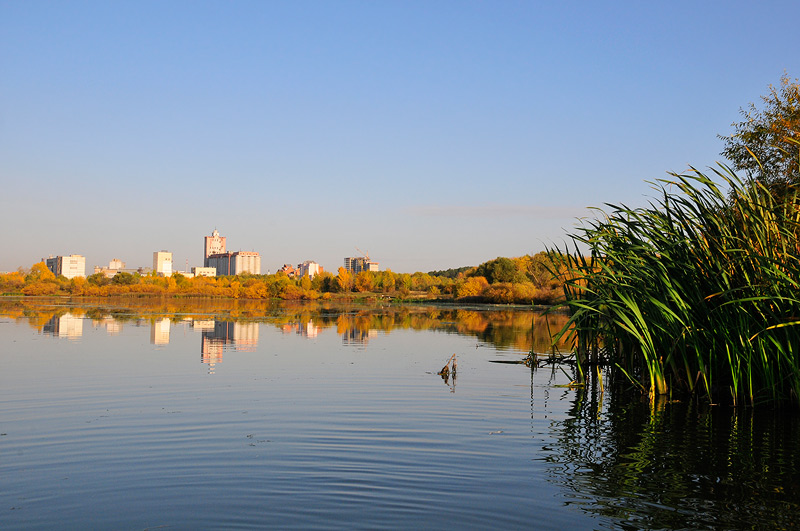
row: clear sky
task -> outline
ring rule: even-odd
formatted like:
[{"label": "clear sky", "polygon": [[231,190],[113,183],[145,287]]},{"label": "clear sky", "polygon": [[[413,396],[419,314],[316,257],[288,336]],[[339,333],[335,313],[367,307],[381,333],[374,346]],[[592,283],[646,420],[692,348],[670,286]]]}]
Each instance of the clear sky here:
[{"label": "clear sky", "polygon": [[83,254],[89,270],[116,257],[133,266],[151,266],[153,250],[172,250],[177,270],[202,264],[202,238],[218,228],[232,250],[255,250],[262,254],[262,273],[311,259],[334,271],[361,248],[384,268],[406,273],[473,265],[501,256],[519,256],[562,243],[589,207],[605,203],[646,204],[650,181],[691,167],[706,168],[721,160],[719,134],[729,134],[740,109],[778,83],[783,72],[800,78],[800,1],[661,2],[270,1],[0,1],[0,221],[3,231],[0,272],[28,266],[51,254]]}]

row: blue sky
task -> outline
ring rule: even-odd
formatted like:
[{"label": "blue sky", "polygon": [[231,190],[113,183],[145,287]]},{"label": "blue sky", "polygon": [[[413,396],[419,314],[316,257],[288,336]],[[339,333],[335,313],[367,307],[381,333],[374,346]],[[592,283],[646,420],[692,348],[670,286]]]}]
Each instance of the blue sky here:
[{"label": "blue sky", "polygon": [[728,134],[740,108],[758,99],[784,73],[800,78],[800,2],[316,2],[146,2],[0,2],[0,221],[6,232],[0,258],[0,271],[26,267],[51,254],[84,254],[88,269],[117,257],[133,266],[151,266],[153,250],[171,250],[178,268],[202,265],[202,238],[217,227],[231,249],[260,251],[263,272],[313,259],[334,272],[358,247],[395,272],[425,271],[478,264],[498,256],[518,256],[564,242],[588,207],[607,203],[644,204],[651,189],[645,181],[719,162],[722,145],[716,134]]}]

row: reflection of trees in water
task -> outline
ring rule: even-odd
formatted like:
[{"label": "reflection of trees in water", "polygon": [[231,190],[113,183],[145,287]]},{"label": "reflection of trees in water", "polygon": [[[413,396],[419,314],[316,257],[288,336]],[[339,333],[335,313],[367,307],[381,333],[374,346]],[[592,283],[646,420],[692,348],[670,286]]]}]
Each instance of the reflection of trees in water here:
[{"label": "reflection of trees in water", "polygon": [[728,409],[662,401],[652,406],[621,390],[606,394],[605,401],[599,392],[577,390],[568,419],[552,428],[556,443],[547,454],[552,465],[550,480],[561,485],[570,504],[588,513],[611,519],[617,528],[668,528],[786,529],[794,527],[800,519],[800,421],[793,413],[770,410]]},{"label": "reflection of trees in water", "polygon": [[[526,309],[470,309],[451,307],[413,305],[387,306],[351,304],[326,301],[307,302],[255,301],[224,299],[194,299],[168,298],[162,299],[126,297],[117,299],[77,300],[74,307],[62,299],[0,301],[0,312],[9,317],[28,320],[31,325],[39,329],[53,317],[68,311],[100,321],[112,318],[120,322],[169,318],[175,322],[187,319],[202,320],[210,319],[267,323],[280,327],[295,325],[305,327],[311,322],[319,331],[334,327],[339,334],[368,337],[370,330],[388,332],[402,329],[429,330],[470,335],[490,345],[527,352],[533,348],[536,352],[549,352],[551,332],[559,330],[567,320],[567,316],[562,314],[545,315]],[[563,350],[569,350],[563,341],[557,346]]]}]

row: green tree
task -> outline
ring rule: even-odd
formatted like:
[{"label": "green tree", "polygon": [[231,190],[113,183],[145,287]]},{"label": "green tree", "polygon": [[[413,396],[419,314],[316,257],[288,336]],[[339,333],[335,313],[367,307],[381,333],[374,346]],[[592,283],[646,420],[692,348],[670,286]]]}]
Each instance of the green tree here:
[{"label": "green tree", "polygon": [[411,275],[407,273],[401,273],[395,276],[395,288],[399,290],[405,290],[407,291],[411,289]]},{"label": "green tree", "polygon": [[333,290],[332,284],[335,278],[329,271],[325,271],[317,275],[316,274],[312,280],[312,284],[311,288],[316,291],[329,292]]},{"label": "green tree", "polygon": [[396,275],[391,270],[387,270],[380,273],[381,279],[380,284],[381,290],[385,293],[391,292],[395,290]]},{"label": "green tree", "polygon": [[87,277],[87,280],[90,285],[97,286],[105,286],[111,283],[111,279],[107,278],[103,273],[95,273]]},{"label": "green tree", "polygon": [[131,285],[136,283],[136,279],[131,273],[120,271],[111,279],[111,283],[118,285]]},{"label": "green tree", "polygon": [[435,271],[427,273],[432,276],[442,277],[452,279],[456,279],[460,273],[466,273],[475,268],[472,266],[465,266],[459,268]]},{"label": "green tree", "polygon": [[524,271],[528,279],[533,283],[536,288],[543,288],[558,283],[553,274],[555,265],[552,258],[548,253],[541,252],[532,256],[528,256],[526,260],[522,262]]},{"label": "green tree", "polygon": [[279,273],[274,275],[268,280],[267,284],[271,297],[279,297],[286,290],[287,286],[292,285],[293,283],[292,279],[291,279],[283,273]]},{"label": "green tree", "polygon": [[797,79],[793,81],[784,73],[778,87],[770,85],[768,95],[761,97],[764,105],[761,110],[752,103],[745,109],[739,109],[744,121],[731,124],[735,131],[729,136],[718,135],[725,142],[725,146],[721,154],[730,161],[734,169],[745,172],[749,178],[762,183],[771,189],[800,184],[800,84]]},{"label": "green tree", "polygon": [[178,287],[182,287],[188,284],[188,279],[182,274],[178,272],[174,273],[171,278],[175,281],[175,282]]},{"label": "green tree", "polygon": [[436,280],[431,275],[421,272],[417,272],[412,275],[412,289],[416,291],[427,291],[431,286],[436,285]]},{"label": "green tree", "polygon": [[483,277],[491,284],[499,282],[514,282],[524,280],[524,274],[521,274],[515,262],[509,258],[499,257],[494,260],[481,264],[477,269],[474,276]]}]

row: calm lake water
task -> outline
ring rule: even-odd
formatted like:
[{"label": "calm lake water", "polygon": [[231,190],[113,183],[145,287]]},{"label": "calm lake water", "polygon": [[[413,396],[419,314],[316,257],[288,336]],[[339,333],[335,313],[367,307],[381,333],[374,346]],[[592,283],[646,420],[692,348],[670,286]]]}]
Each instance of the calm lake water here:
[{"label": "calm lake water", "polygon": [[[115,529],[288,528],[787,529],[800,526],[800,424],[794,413],[767,410],[706,408],[678,402],[650,404],[628,393],[567,388],[569,367],[532,369],[518,363],[530,350],[547,351],[549,332],[565,320],[521,310],[271,304],[230,301],[133,301],[0,301],[0,529],[62,528]],[[458,363],[456,379],[436,374],[454,353]]]}]

